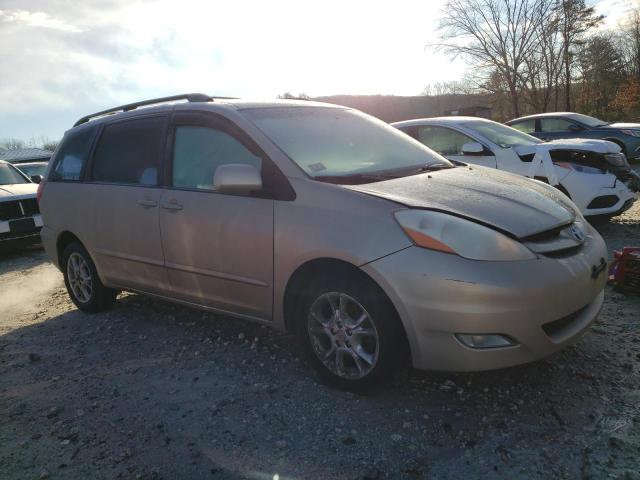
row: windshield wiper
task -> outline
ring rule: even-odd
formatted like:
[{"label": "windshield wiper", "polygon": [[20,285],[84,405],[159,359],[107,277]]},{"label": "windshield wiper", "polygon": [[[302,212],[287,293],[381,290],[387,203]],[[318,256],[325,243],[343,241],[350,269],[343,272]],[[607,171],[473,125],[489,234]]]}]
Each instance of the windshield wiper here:
[{"label": "windshield wiper", "polygon": [[376,172],[358,173],[347,175],[329,175],[313,177],[314,180],[340,184],[359,184],[392,179],[445,169],[454,168],[456,165],[438,164],[428,164],[416,167],[406,167],[390,170],[385,170]]}]

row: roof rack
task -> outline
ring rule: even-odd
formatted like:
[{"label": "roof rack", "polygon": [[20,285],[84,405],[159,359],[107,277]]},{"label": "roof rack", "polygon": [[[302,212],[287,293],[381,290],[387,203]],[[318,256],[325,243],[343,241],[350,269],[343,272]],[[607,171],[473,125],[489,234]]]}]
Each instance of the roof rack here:
[{"label": "roof rack", "polygon": [[103,116],[119,112],[127,112],[135,109],[139,107],[158,104],[168,102],[179,100],[186,100],[189,102],[209,102],[215,99],[235,99],[235,97],[227,97],[215,96],[215,97],[200,93],[189,93],[141,101],[115,107],[95,113],[82,117],[73,125],[74,127],[85,123],[94,118]]}]

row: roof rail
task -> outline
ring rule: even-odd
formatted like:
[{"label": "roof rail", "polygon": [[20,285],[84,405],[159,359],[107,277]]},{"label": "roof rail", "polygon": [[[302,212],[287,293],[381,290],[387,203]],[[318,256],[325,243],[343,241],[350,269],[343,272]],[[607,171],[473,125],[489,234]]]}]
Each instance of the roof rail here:
[{"label": "roof rail", "polygon": [[73,126],[75,127],[89,121],[94,118],[103,116],[119,112],[125,112],[133,110],[139,107],[157,104],[179,100],[186,100],[189,102],[209,102],[215,99],[233,99],[236,97],[222,97],[218,96],[214,97],[200,93],[189,93],[141,101],[115,107],[95,113],[80,118]]}]

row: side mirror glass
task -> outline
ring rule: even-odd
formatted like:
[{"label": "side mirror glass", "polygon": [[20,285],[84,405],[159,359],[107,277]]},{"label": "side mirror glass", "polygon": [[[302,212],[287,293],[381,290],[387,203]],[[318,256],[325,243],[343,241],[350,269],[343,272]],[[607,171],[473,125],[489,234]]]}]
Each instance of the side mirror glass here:
[{"label": "side mirror glass", "polygon": [[469,142],[462,145],[462,153],[465,155],[480,155],[484,153],[484,146],[481,144],[477,142]]},{"label": "side mirror glass", "polygon": [[43,176],[41,175],[32,175],[30,178],[30,180],[34,183],[39,184],[43,180]]},{"label": "side mirror glass", "polygon": [[236,193],[245,193],[262,189],[262,180],[260,172],[255,166],[243,164],[228,164],[219,166],[215,171],[213,182],[214,191]]}]

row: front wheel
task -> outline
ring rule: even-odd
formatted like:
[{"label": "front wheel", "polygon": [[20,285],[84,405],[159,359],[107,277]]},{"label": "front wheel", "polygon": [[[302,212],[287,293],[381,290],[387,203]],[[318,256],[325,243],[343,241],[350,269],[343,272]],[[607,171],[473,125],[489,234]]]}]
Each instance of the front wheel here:
[{"label": "front wheel", "polygon": [[302,338],[304,347],[310,362],[323,378],[340,387],[350,390],[357,390],[372,386],[389,376],[400,364],[403,357],[401,324],[395,310],[386,296],[373,282],[348,277],[329,281],[325,279],[318,281],[302,299],[298,309],[298,332]]},{"label": "front wheel", "polygon": [[69,295],[74,304],[81,310],[92,313],[101,311],[107,308],[113,304],[116,298],[118,292],[103,285],[97,273],[96,267],[86,249],[79,242],[73,242],[66,247],[63,253],[63,271],[65,284]]}]

